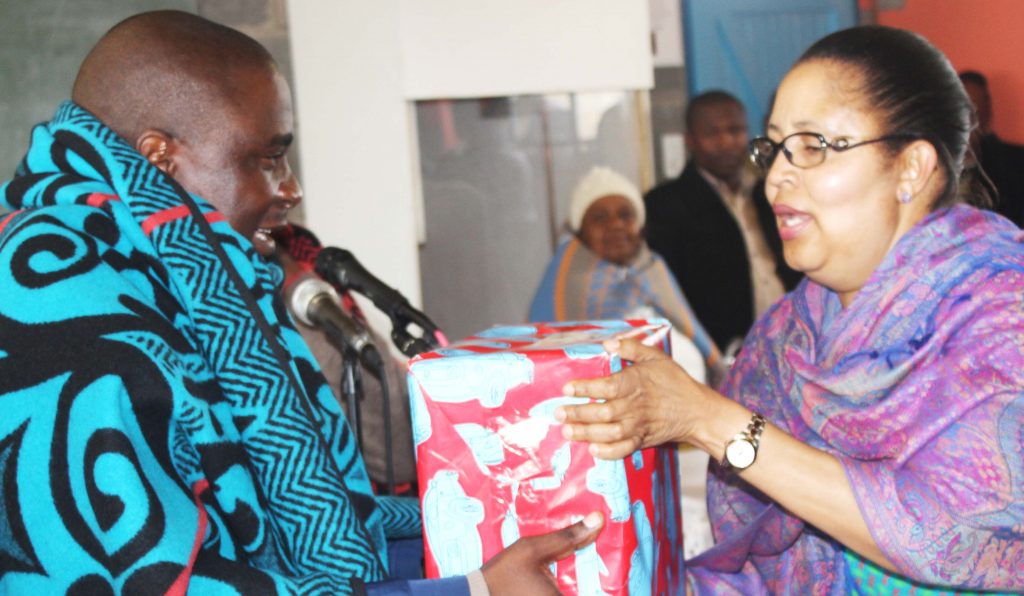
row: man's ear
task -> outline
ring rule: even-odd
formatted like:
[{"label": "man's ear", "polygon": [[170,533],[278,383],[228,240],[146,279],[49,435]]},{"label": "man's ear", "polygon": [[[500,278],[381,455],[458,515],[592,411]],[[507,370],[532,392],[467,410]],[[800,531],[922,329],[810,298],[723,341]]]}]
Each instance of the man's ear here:
[{"label": "man's ear", "polygon": [[147,129],[140,134],[135,143],[136,150],[152,165],[169,175],[173,177],[175,173],[174,151],[176,146],[172,136],[163,131],[152,129]]}]

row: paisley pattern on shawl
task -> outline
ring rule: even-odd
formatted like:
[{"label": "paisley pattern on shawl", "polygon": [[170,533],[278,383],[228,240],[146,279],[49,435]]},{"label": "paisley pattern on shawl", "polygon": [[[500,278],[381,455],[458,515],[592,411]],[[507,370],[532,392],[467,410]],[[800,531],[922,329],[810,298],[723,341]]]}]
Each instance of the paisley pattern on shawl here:
[{"label": "paisley pattern on shawl", "polygon": [[[961,205],[931,213],[900,240],[845,310],[834,292],[807,280],[758,321],[723,387],[723,392],[766,417],[799,440],[835,455],[841,461],[872,535],[883,552],[907,579],[920,584],[991,590],[1024,590],[1024,292],[1024,234],[1003,218]],[[719,545],[687,564],[698,593],[759,592],[813,594],[846,593],[851,578],[841,545],[773,505],[749,485],[713,464],[709,476],[709,509]]]},{"label": "paisley pattern on shawl", "polygon": [[710,337],[696,319],[686,299],[662,258],[643,244],[634,262],[625,267],[602,259],[587,247],[575,236],[560,245],[547,269],[530,308],[529,321],[561,321],[627,318],[647,306],[670,321],[675,329],[694,342],[709,367],[719,360],[720,354]]},{"label": "paisley pattern on shawl", "polygon": [[350,430],[276,293],[281,271],[267,264],[209,203],[188,194],[85,110],[67,101],[49,123],[34,128],[31,146],[15,177],[0,192],[13,214],[0,219],[0,424],[0,591],[19,593],[181,593],[205,591],[347,593],[353,589],[350,579],[374,580],[386,578],[385,531],[419,528],[417,507],[374,498]]}]

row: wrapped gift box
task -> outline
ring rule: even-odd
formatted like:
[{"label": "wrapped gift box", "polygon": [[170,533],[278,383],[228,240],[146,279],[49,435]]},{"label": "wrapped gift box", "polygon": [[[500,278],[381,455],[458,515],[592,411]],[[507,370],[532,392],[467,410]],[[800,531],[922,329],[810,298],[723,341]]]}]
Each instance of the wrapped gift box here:
[{"label": "wrapped gift box", "polygon": [[446,577],[470,572],[522,536],[541,534],[575,523],[592,510],[604,511],[606,525],[596,542],[551,566],[561,590],[567,594],[683,594],[683,553],[676,449],[670,447],[640,450],[624,460],[604,461],[589,455],[586,444],[564,440],[553,412],[561,404],[586,403],[589,398],[564,396],[560,389],[570,380],[603,376],[622,369],[621,359],[602,350],[601,341],[614,337],[633,336],[669,352],[668,323],[663,320],[594,321],[494,327],[451,346],[415,357],[409,364],[409,384],[426,550],[426,577]]}]

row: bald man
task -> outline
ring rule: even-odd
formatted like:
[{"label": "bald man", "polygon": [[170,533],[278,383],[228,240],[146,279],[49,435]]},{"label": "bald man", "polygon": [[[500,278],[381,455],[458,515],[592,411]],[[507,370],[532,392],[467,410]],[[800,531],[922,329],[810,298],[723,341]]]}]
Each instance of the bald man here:
[{"label": "bald man", "polygon": [[156,11],[131,18],[110,29],[84,61],[68,101],[48,123],[37,126],[16,177],[0,187],[0,198],[12,213],[0,219],[0,592],[49,594],[182,593],[479,593],[554,593],[547,564],[593,541],[603,522],[598,514],[559,532],[521,540],[468,576],[432,581],[389,581],[388,540],[421,533],[416,502],[373,496],[364,466],[341,412],[279,299],[280,270],[263,257],[274,251],[271,236],[303,196],[286,157],[293,138],[290,90],[265,48],[243,34],[186,13]]}]

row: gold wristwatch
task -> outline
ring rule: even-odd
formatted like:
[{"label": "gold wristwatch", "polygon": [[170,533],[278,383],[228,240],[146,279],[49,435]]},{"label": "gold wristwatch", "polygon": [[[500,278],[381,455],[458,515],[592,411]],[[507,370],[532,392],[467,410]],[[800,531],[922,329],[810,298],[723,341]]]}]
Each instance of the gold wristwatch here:
[{"label": "gold wristwatch", "polygon": [[740,471],[750,467],[756,459],[760,438],[767,420],[760,414],[755,412],[752,416],[751,421],[743,432],[737,434],[726,444],[725,453],[723,460],[727,467],[733,470]]}]

